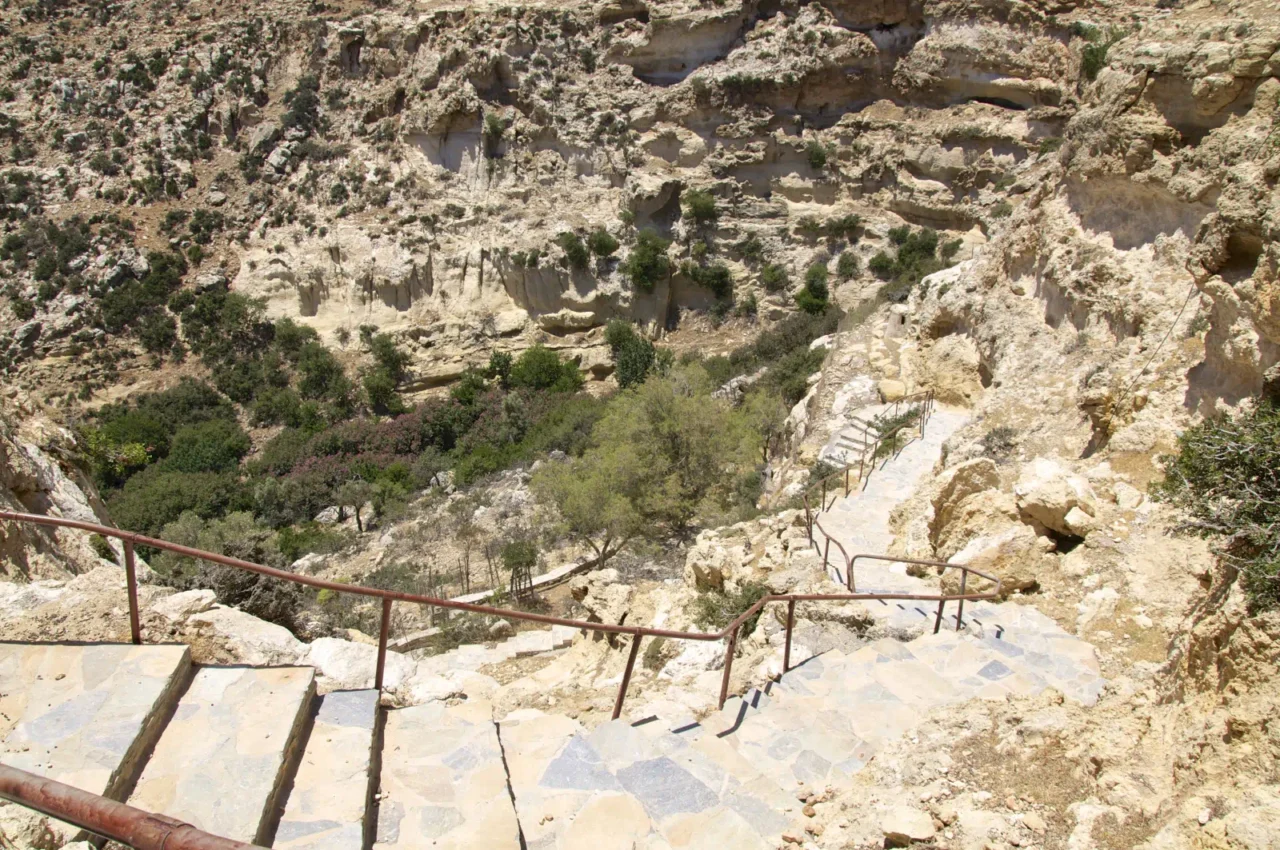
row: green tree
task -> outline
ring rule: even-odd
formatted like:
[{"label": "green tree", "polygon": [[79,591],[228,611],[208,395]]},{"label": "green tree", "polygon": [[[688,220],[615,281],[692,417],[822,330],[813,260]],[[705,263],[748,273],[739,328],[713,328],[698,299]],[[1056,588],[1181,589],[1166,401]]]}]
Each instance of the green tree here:
[{"label": "green tree", "polygon": [[619,247],[619,241],[602,227],[594,230],[588,237],[588,246],[593,253],[600,257],[607,257],[613,255]]},{"label": "green tree", "polygon": [[251,442],[247,434],[233,421],[218,419],[181,428],[174,435],[168,456],[164,462],[165,469],[184,473],[225,472],[236,469],[241,459],[251,449]]},{"label": "green tree", "polygon": [[585,270],[588,265],[590,256],[587,248],[580,236],[572,232],[565,232],[556,236],[554,240],[557,245],[561,247],[570,266],[578,270]]},{"label": "green tree", "polygon": [[351,506],[356,520],[358,532],[363,533],[364,525],[361,514],[363,507],[370,502],[374,494],[373,486],[362,479],[352,479],[341,485],[335,494],[335,498],[339,505],[340,512]]},{"label": "green tree", "polygon": [[556,507],[567,532],[590,548],[595,554],[597,567],[602,565],[646,531],[648,524],[638,505],[644,498],[643,488],[646,476],[640,457],[628,446],[607,445],[592,449],[574,462],[546,463],[535,473],[530,485],[538,496]]}]

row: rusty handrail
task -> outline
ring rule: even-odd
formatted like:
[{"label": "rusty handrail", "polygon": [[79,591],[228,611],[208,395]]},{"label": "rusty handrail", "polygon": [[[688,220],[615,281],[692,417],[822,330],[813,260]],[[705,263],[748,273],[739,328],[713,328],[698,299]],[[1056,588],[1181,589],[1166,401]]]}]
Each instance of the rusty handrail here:
[{"label": "rusty handrail", "polygon": [[[850,477],[855,464],[858,470],[857,479],[864,488],[874,470],[878,454],[882,446],[891,441],[895,454],[897,450],[898,434],[904,429],[900,427],[885,435],[877,434],[875,441],[865,446],[860,453],[856,464],[851,461],[840,468],[815,481],[810,481],[800,492],[805,504],[807,522],[809,514],[808,494],[821,486],[820,512],[828,510],[827,498],[828,486],[833,479],[843,478],[844,497],[851,493]],[[921,412],[918,424],[922,438],[935,404],[934,390],[925,390],[902,397],[894,402],[893,416],[897,416],[903,405],[918,405]],[[872,431],[869,425],[861,428],[864,435]]]},{"label": "rusty handrail", "polygon": [[[729,640],[719,703],[723,708],[739,628],[766,604],[786,601],[792,607],[796,601],[907,600],[946,602],[961,599],[991,599],[1000,591],[999,579],[961,565],[935,564],[942,567],[957,568],[980,575],[996,584],[996,591],[970,595],[912,594],[791,594],[766,596],[718,632],[690,632],[646,627],[595,623],[338,582],[302,575],[89,522],[0,510],[0,520],[76,529],[119,539],[124,542],[131,636],[133,644],[142,644],[134,562],[134,546],[143,545],[316,588],[382,599],[382,614],[375,679],[378,689],[382,687],[391,603],[397,601],[546,624],[567,626],[587,631],[632,635],[633,644],[614,709],[614,720],[620,716],[640,640],[646,637],[704,641]],[[788,659],[791,634],[789,617],[786,655]],[[837,547],[848,564],[852,563],[837,540]],[[852,587],[850,570],[848,587]]]},{"label": "rusty handrail", "polygon": [[256,845],[251,845],[203,832],[195,827],[164,815],[149,812],[46,778],[0,763],[0,798],[21,805],[70,824],[85,831],[139,850],[262,850]]}]

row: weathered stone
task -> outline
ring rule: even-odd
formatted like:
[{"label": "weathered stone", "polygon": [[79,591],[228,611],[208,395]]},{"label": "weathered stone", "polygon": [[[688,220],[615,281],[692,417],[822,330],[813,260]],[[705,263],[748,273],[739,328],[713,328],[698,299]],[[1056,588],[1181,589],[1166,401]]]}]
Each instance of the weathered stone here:
[{"label": "weathered stone", "polygon": [[198,629],[211,632],[223,641],[224,646],[239,662],[254,665],[274,665],[298,663],[308,649],[284,627],[265,621],[234,608],[215,605],[213,609],[194,615],[187,620],[188,624]]},{"label": "weathered stone", "polygon": [[1091,516],[1096,515],[1096,498],[1087,481],[1081,476],[1070,473],[1055,461],[1044,458],[1037,458],[1025,467],[1015,487],[1018,507],[1024,521],[1066,535],[1076,535],[1066,522],[1066,516],[1074,507]]},{"label": "weathered stone", "polygon": [[916,842],[928,841],[934,837],[936,833],[932,818],[925,812],[908,806],[895,806],[881,817],[880,825],[886,847],[907,847]]},{"label": "weathered stone", "polygon": [[906,394],[906,387],[904,383],[900,381],[891,379],[883,379],[878,384],[878,391],[883,402],[892,402],[902,399]]},{"label": "weathered stone", "polygon": [[216,602],[216,596],[213,591],[206,589],[195,589],[170,595],[161,599],[149,607],[151,611],[172,620],[185,620],[191,616],[210,610]]}]

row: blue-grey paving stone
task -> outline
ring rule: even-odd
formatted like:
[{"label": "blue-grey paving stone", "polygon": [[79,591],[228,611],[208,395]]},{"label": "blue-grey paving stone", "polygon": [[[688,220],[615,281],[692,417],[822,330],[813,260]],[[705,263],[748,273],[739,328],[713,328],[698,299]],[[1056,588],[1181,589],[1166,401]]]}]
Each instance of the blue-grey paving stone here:
[{"label": "blue-grey paving stone", "polygon": [[276,832],[275,841],[280,842],[293,840],[324,831],[341,827],[337,821],[319,820],[321,821],[288,821],[282,822]]},{"label": "blue-grey paving stone", "polygon": [[477,754],[471,746],[464,746],[453,751],[442,759],[443,763],[455,772],[455,776],[467,773],[480,765],[488,753]]},{"label": "blue-grey paving stone", "polygon": [[441,806],[424,806],[419,811],[419,831],[422,836],[433,839],[445,835],[465,822],[465,818],[456,808]]},{"label": "blue-grey paving stone", "polygon": [[793,735],[780,735],[771,742],[766,751],[770,758],[780,761],[785,761],[800,750],[802,745],[800,739]]},{"label": "blue-grey paving stone", "polygon": [[788,820],[771,806],[755,797],[736,791],[731,791],[723,798],[723,803],[739,815],[761,836],[776,835],[786,830],[790,824]]},{"label": "blue-grey paving stone", "polygon": [[803,679],[810,680],[815,680],[821,677],[824,671],[824,666],[820,658],[815,657],[808,660],[793,669],[789,674],[794,674]]},{"label": "blue-grey paving stone", "polygon": [[110,695],[105,689],[84,692],[52,709],[48,712],[29,721],[25,729],[27,738],[33,742],[44,745],[53,745],[79,732],[95,720],[95,715],[106,702]]},{"label": "blue-grey paving stone", "polygon": [[368,689],[351,691],[335,691],[323,696],[316,720],[321,723],[360,728],[372,728],[375,721],[379,696],[377,690]]},{"label": "blue-grey paving stone", "polygon": [[994,659],[978,671],[979,676],[990,681],[997,681],[1011,675],[1013,671],[1001,662]]},{"label": "blue-grey paving stone", "polygon": [[575,735],[567,743],[563,750],[547,767],[539,783],[542,787],[575,790],[615,790],[619,787],[616,779],[605,767],[600,757],[585,740]]},{"label": "blue-grey paving stone", "polygon": [[896,703],[901,702],[897,697],[877,682],[872,682],[859,687],[851,692],[850,696],[851,702],[891,702]]},{"label": "blue-grey paving stone", "polygon": [[623,721],[612,721],[598,727],[589,734],[588,741],[593,750],[604,760],[611,764],[630,763],[643,759],[651,754],[651,744],[644,734]]},{"label": "blue-grey paving stone", "polygon": [[827,777],[831,766],[831,762],[811,750],[805,750],[797,756],[792,765],[792,770],[797,779],[810,783],[819,782]]},{"label": "blue-grey paving stone", "polygon": [[770,700],[768,695],[759,689],[753,688],[744,695],[743,700],[752,710],[762,710],[769,704]]},{"label": "blue-grey paving stone", "polygon": [[988,646],[1006,656],[1014,658],[1020,657],[1024,654],[1024,650],[1018,646],[1002,639],[989,639],[984,641]]},{"label": "blue-grey paving stone", "polygon": [[701,812],[718,804],[718,797],[704,784],[668,758],[662,757],[637,763],[617,771],[617,779],[625,790],[640,801],[651,818],[659,820],[675,814]]}]

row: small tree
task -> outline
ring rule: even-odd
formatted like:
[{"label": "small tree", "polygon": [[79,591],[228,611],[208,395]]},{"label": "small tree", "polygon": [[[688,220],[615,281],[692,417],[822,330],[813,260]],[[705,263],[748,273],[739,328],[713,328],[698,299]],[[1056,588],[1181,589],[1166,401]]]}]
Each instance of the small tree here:
[{"label": "small tree", "polygon": [[565,253],[566,259],[571,267],[578,270],[583,270],[587,268],[589,260],[588,250],[582,239],[574,232],[565,232],[556,236],[555,243],[560,246]]},{"label": "small tree", "polygon": [[364,526],[361,514],[364,505],[369,502],[373,495],[373,488],[368,482],[361,479],[353,479],[343,484],[334,495],[338,502],[340,512],[344,510],[346,506],[352,506],[357,524],[358,532],[363,533]]},{"label": "small tree", "polygon": [[531,483],[536,494],[556,507],[567,532],[588,546],[595,554],[597,566],[602,566],[649,527],[636,502],[643,498],[642,485],[645,475],[640,457],[626,447],[602,446],[589,452],[576,462],[546,464],[536,472]]}]

